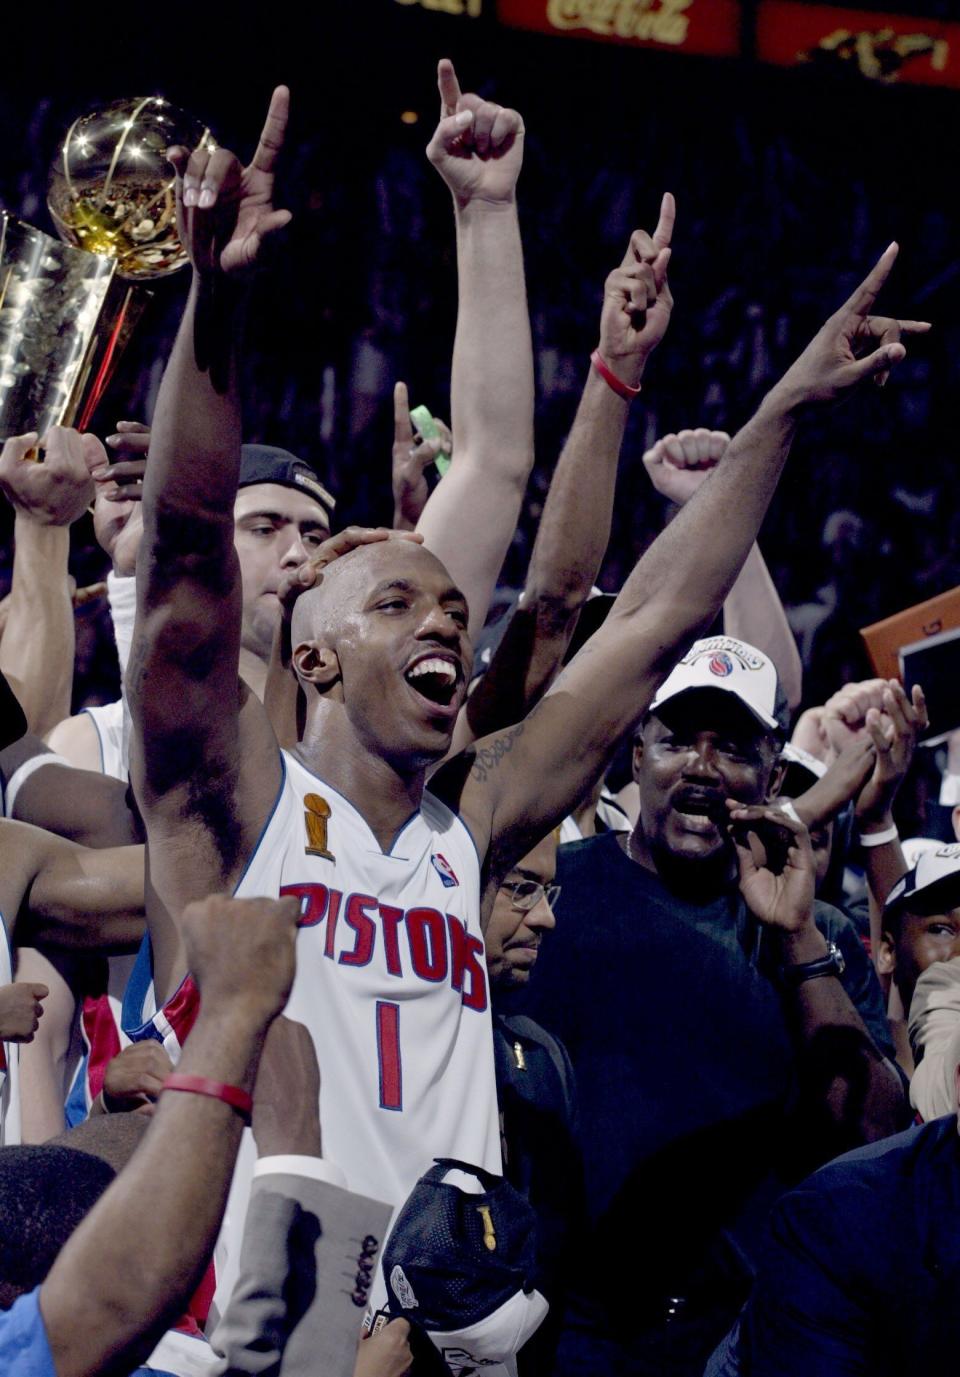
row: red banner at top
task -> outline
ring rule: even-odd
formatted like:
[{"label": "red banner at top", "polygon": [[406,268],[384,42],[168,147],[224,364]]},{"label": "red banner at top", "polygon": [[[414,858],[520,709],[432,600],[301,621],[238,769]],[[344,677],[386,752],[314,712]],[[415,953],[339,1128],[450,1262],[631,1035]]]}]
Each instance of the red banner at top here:
[{"label": "red banner at top", "polygon": [[504,24],[538,32],[586,38],[666,51],[677,51],[714,56],[733,56],[739,52],[741,13],[740,0],[497,0],[497,15]]},{"label": "red banner at top", "polygon": [[908,16],[784,0],[763,0],[759,7],[757,22],[757,56],[763,61],[781,65],[816,64],[826,69],[859,71],[864,77],[886,83],[894,82],[960,86],[960,24]]}]

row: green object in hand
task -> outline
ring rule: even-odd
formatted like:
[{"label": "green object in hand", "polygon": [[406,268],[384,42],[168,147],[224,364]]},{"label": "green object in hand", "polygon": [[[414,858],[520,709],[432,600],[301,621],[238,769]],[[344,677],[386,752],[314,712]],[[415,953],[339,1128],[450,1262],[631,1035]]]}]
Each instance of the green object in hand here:
[{"label": "green object in hand", "polygon": [[[410,418],[412,424],[424,440],[432,440],[440,438],[440,431],[436,421],[427,407],[422,405],[411,409]],[[439,474],[442,478],[449,469],[451,461],[450,455],[444,451],[439,451],[434,462]]]}]

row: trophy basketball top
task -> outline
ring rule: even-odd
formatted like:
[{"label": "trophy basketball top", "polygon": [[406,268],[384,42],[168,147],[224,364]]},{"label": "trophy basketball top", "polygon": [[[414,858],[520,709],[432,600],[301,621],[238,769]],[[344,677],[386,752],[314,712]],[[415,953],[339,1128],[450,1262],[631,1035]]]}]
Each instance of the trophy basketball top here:
[{"label": "trophy basketball top", "polygon": [[203,123],[158,96],[124,99],[77,119],[70,127],[51,167],[47,205],[60,237],[68,244],[117,259],[117,273],[129,282],[163,277],[183,267],[188,261],[177,232],[173,169],[166,158],[166,149],[175,144],[213,149],[217,144]]}]

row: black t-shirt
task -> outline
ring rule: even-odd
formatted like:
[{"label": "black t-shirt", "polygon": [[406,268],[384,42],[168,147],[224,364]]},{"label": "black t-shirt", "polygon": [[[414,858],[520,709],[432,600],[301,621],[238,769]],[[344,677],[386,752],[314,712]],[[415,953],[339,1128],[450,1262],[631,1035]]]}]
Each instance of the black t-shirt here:
[{"label": "black t-shirt", "polygon": [[[627,859],[614,833],[561,847],[556,878],[562,887],[555,930],[545,936],[523,1009],[563,1041],[575,1069],[591,1237],[580,1280],[607,1301],[608,1325],[626,1335],[648,1314],[652,1325],[671,1296],[716,1293],[718,1277],[733,1277],[738,1287],[747,1275],[763,1218],[775,1198],[811,1167],[810,1154],[796,1153],[805,1129],[792,1114],[797,1099],[797,1061],[788,1002],[774,980],[779,961],[776,937],[751,918],[735,886],[703,906],[677,899],[652,872]],[[848,964],[842,982],[880,1051],[893,1059],[879,984],[851,922],[831,906],[817,904],[816,924],[841,950]]]}]

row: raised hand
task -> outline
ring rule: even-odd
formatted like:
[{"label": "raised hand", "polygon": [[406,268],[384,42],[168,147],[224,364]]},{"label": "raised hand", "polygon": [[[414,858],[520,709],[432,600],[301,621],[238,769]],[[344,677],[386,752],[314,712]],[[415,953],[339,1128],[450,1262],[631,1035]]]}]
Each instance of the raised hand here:
[{"label": "raised hand", "polygon": [[183,913],[182,931],[188,966],[201,993],[203,1014],[217,1013],[220,1018],[233,1012],[248,1026],[261,1022],[265,1028],[285,1005],[294,980],[296,961],[296,939],[299,904],[293,897],[241,899],[213,894],[206,899],[188,904]]},{"label": "raised hand", "polygon": [[656,491],[679,506],[684,505],[718,464],[730,442],[729,433],[698,428],[664,435],[643,455],[643,463]]},{"label": "raised hand", "polygon": [[0,487],[14,507],[42,525],[68,526],[82,515],[94,499],[94,485],[90,474],[102,462],[103,452],[96,438],[65,427],[52,427],[40,447],[45,449],[44,461],[39,463],[30,456],[38,445],[38,436],[33,432],[7,439],[0,454]]},{"label": "raised hand", "polygon": [[671,252],[670,247],[675,219],[675,202],[671,193],[665,193],[662,199],[658,223],[652,237],[642,230],[634,230],[623,263],[606,278],[601,318],[599,351],[606,362],[620,378],[630,386],[638,386],[647,359],[662,340],[668,328],[673,302],[667,276]]},{"label": "raised hand", "polygon": [[524,124],[518,112],[484,100],[479,95],[462,93],[452,62],[443,58],[438,65],[438,85],[441,103],[439,123],[427,148],[427,155],[462,206],[474,200],[503,205],[513,202],[523,156]]},{"label": "raised hand", "polygon": [[150,436],[150,428],[138,422],[120,422],[116,433],[107,437],[106,443],[117,457],[115,463],[107,464],[105,452],[102,464],[92,472],[97,491],[94,507],[94,531],[99,544],[110,557],[116,574],[126,576],[134,574],[143,527],[141,504],[147,452]]},{"label": "raised hand", "polygon": [[49,994],[48,986],[39,983],[16,982],[0,986],[0,1040],[31,1043],[43,1014],[43,1001]]},{"label": "raised hand", "polygon": [[167,153],[177,173],[177,199],[180,233],[196,271],[202,275],[229,274],[248,268],[254,263],[264,237],[284,227],[291,219],[290,211],[274,209],[273,198],[276,161],[283,144],[289,112],[289,90],[282,85],[275,90],[255,154],[249,165],[242,168],[238,158],[227,150],[172,148]]},{"label": "raised hand", "polygon": [[898,246],[894,242],[884,252],[868,275],[843,306],[828,320],[773,390],[788,399],[792,408],[832,401],[872,377],[882,387],[892,368],[907,355],[900,337],[923,333],[931,329],[928,322],[873,316],[870,311],[890,273],[898,253]]},{"label": "raised hand", "polygon": [[739,864],[741,892],[748,907],[761,923],[790,935],[799,934],[811,926],[815,891],[816,864],[807,828],[799,819],[788,814],[775,803],[746,807],[728,799],[731,829]]},{"label": "raised hand", "polygon": [[892,806],[897,793],[910,767],[920,733],[930,724],[922,689],[915,684],[910,699],[899,681],[891,680],[883,692],[881,709],[871,708],[866,715],[865,728],[876,752],[875,765],[856,801],[855,812],[859,827],[889,825]]},{"label": "raised hand", "polygon": [[414,530],[430,494],[425,472],[441,452],[451,455],[453,444],[451,431],[443,420],[435,418],[440,434],[437,438],[416,440],[411,421],[407,385],[402,381],[396,383],[394,390],[394,439],[392,453],[392,483],[394,499],[394,529]]},{"label": "raised hand", "polygon": [[869,736],[851,740],[827,768],[826,773],[801,795],[793,801],[795,810],[810,830],[828,822],[861,791],[875,764],[877,754]]}]

